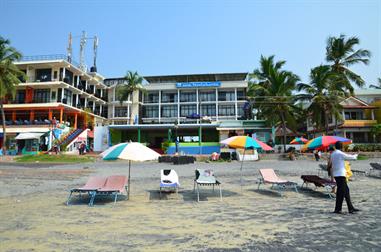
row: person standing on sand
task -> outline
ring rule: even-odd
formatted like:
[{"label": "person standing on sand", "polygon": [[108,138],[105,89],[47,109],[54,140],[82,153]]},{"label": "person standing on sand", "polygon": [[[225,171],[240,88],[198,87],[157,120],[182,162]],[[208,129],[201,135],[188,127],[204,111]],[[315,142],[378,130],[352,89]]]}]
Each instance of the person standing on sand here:
[{"label": "person standing on sand", "polygon": [[342,213],[342,204],[345,197],[348,208],[348,212],[352,214],[360,210],[353,207],[350,197],[350,192],[348,187],[346,179],[345,160],[357,160],[357,154],[351,155],[345,153],[341,151],[342,149],[342,142],[338,141],[335,145],[336,150],[332,152],[330,159],[331,159],[332,167],[331,178],[335,179],[337,187],[336,202],[335,209],[333,213],[340,214]]}]

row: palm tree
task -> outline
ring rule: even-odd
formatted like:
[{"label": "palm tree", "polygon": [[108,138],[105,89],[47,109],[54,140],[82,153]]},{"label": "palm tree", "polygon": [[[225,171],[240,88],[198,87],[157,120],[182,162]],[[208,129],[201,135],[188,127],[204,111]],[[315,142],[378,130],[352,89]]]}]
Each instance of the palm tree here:
[{"label": "palm tree", "polygon": [[3,141],[2,143],[3,153],[5,156],[6,144],[6,137],[5,116],[3,104],[5,100],[9,97],[14,95],[16,91],[16,86],[20,81],[19,77],[25,78],[25,74],[14,65],[13,63],[18,60],[22,57],[20,53],[14,48],[10,46],[10,41],[0,36],[0,106],[2,122],[3,134]]},{"label": "palm tree", "polygon": [[132,116],[132,108],[134,104],[134,100],[132,96],[135,90],[136,91],[143,91],[145,90],[143,86],[142,87],[143,78],[136,72],[128,71],[125,77],[124,76],[125,82],[120,84],[116,87],[116,91],[117,97],[121,105],[125,100],[126,102],[130,96],[130,98],[132,103],[130,108],[129,111],[129,117],[130,123],[131,125],[133,121]]},{"label": "palm tree", "polygon": [[378,83],[375,85],[373,85],[373,84],[368,87],[372,88],[381,89],[381,78],[378,78]]},{"label": "palm tree", "polygon": [[353,95],[353,88],[350,82],[353,82],[360,87],[364,86],[365,82],[360,76],[349,69],[350,66],[360,63],[362,63],[366,65],[369,64],[369,59],[371,55],[370,51],[362,49],[355,50],[354,47],[360,43],[359,39],[356,37],[349,37],[347,40],[345,35],[341,35],[338,37],[330,37],[327,39],[326,54],[326,58],[327,62],[332,63],[331,66],[332,71],[343,76],[343,80],[340,84],[343,88],[347,89]]},{"label": "palm tree", "polygon": [[336,119],[341,118],[341,107],[339,103],[349,94],[345,92],[346,90],[341,85],[343,79],[342,75],[339,75],[332,71],[330,66],[326,65],[321,65],[312,69],[311,68],[310,79],[310,84],[300,83],[297,87],[298,91],[303,91],[305,92],[298,95],[298,99],[311,102],[310,106],[308,107],[308,111],[311,116],[316,128],[319,129],[325,129],[325,133],[328,134],[329,128],[329,114],[334,115]]},{"label": "palm tree", "polygon": [[282,125],[283,137],[283,143],[284,151],[286,151],[286,144],[287,138],[286,123],[296,124],[292,113],[294,104],[294,99],[291,94],[295,90],[297,82],[300,80],[298,76],[289,71],[281,70],[286,61],[274,62],[274,56],[267,57],[261,56],[259,69],[255,69],[252,74],[249,75],[250,79],[248,95],[254,103],[254,107],[258,108],[262,116],[274,127],[279,121]]}]

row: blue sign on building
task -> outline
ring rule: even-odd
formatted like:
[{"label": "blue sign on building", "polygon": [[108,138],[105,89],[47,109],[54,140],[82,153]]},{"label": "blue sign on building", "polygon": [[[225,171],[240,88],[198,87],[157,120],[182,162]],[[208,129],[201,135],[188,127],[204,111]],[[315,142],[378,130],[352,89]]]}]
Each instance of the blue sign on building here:
[{"label": "blue sign on building", "polygon": [[180,82],[176,83],[176,87],[179,88],[189,88],[206,87],[220,87],[221,83],[220,81],[215,81],[217,82]]}]

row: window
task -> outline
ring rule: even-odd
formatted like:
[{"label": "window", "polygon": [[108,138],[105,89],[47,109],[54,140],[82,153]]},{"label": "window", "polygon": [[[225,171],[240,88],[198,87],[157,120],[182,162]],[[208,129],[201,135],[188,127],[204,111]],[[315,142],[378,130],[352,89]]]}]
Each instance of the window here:
[{"label": "window", "polygon": [[34,102],[37,103],[46,103],[51,101],[49,101],[50,95],[50,90],[48,89],[35,89],[34,92]]},{"label": "window", "polygon": [[36,77],[36,81],[42,82],[46,82],[51,81],[51,75],[52,69],[48,68],[49,69],[36,69],[36,73],[35,71]]},{"label": "window", "polygon": [[237,93],[237,100],[245,100],[246,98],[245,91],[243,90],[239,90],[238,88]]},{"label": "window", "polygon": [[178,99],[177,92],[170,92],[172,93],[167,92],[163,92],[161,98],[161,102],[164,103],[173,103],[177,102]]},{"label": "window", "polygon": [[157,106],[144,106],[143,109],[143,117],[146,118],[155,118],[159,116],[159,107]]},{"label": "window", "polygon": [[180,116],[182,117],[186,117],[191,115],[192,114],[197,113],[197,110],[196,105],[181,105],[180,108]]},{"label": "window", "polygon": [[353,111],[349,112],[345,112],[345,120],[363,120],[364,116],[363,117],[363,112],[361,111]]},{"label": "window", "polygon": [[62,100],[62,102],[66,104],[71,105],[72,97],[72,91],[68,90],[69,89],[64,89],[64,96]]},{"label": "window", "polygon": [[245,104],[238,104],[237,107],[238,112],[237,110],[238,117],[239,116],[244,116],[245,114]]},{"label": "window", "polygon": [[201,113],[199,113],[203,116],[216,116],[216,105],[214,104],[205,104],[201,105]]},{"label": "window", "polygon": [[161,107],[161,117],[165,117],[169,118],[173,117],[177,118],[177,105],[165,105]]},{"label": "window", "polygon": [[218,94],[218,100],[221,101],[234,101],[235,99],[235,95],[234,91],[219,91]]},{"label": "window", "polygon": [[145,94],[144,98],[144,102],[147,103],[158,103],[159,101],[159,93],[157,92],[151,92],[153,93],[149,93]]},{"label": "window", "polygon": [[24,90],[19,90],[16,92],[15,103],[19,104],[24,103],[25,103],[25,101],[26,91]]},{"label": "window", "polygon": [[199,94],[199,100],[202,101],[215,101],[216,99],[216,93],[213,89],[213,91],[201,91]]},{"label": "window", "polygon": [[219,107],[218,112],[219,116],[235,116],[235,106],[233,105],[219,105]]},{"label": "window", "polygon": [[70,70],[66,69],[65,70],[65,77],[63,78],[62,79],[63,75],[63,68],[60,68],[60,80],[65,82],[66,83],[71,85],[73,82],[73,74]]},{"label": "window", "polygon": [[180,101],[183,102],[196,102],[196,92],[194,91],[190,92],[181,92],[180,95]]},{"label": "window", "polygon": [[115,117],[125,117],[129,116],[127,114],[127,107],[115,107]]},{"label": "window", "polygon": [[51,99],[52,101],[56,101],[56,91],[52,91],[51,95]]}]

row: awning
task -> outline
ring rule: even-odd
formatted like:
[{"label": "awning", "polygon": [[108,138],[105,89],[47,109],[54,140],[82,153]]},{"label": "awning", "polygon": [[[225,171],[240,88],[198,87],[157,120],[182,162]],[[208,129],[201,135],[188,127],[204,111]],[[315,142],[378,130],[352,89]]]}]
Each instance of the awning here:
[{"label": "awning", "polygon": [[35,139],[38,139],[45,133],[22,133],[18,134],[15,138],[17,140]]},{"label": "awning", "polygon": [[[7,126],[6,129],[6,133],[28,133],[32,132],[41,133],[45,133],[49,131],[50,130],[48,126],[44,127],[29,127],[31,126],[19,127]],[[0,133],[4,132],[3,131],[2,127],[0,127]]]}]

